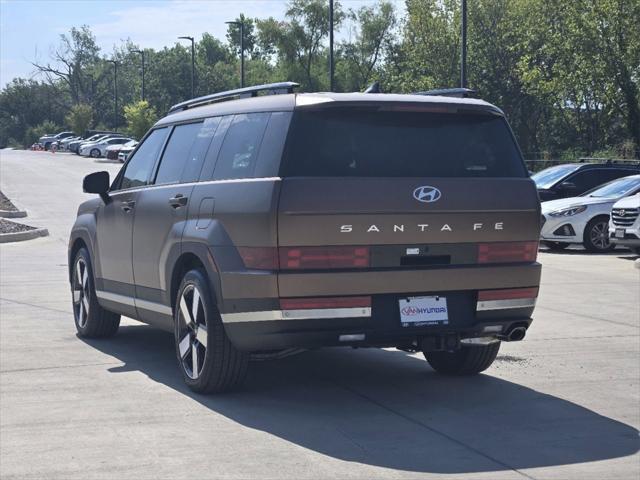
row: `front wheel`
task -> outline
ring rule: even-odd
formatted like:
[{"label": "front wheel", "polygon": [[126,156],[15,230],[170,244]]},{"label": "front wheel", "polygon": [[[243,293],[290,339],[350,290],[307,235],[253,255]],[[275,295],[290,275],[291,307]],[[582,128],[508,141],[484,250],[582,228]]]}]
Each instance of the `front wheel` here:
[{"label": "front wheel", "polygon": [[92,149],[90,153],[90,156],[93,158],[98,158],[102,155],[100,155],[100,150],[96,149]]},{"label": "front wheel", "polygon": [[496,342],[488,345],[483,345],[463,346],[459,349],[454,351],[439,351],[423,352],[426,359],[430,366],[439,373],[449,375],[472,375],[477,374],[489,368],[496,358],[500,347],[500,342]]},{"label": "front wheel", "polygon": [[101,307],[96,296],[89,253],[85,248],[80,248],[74,260],[71,285],[72,289],[72,297],[75,326],[80,337],[91,338],[109,337],[114,335],[119,328],[120,316]]},{"label": "front wheel", "polygon": [[227,337],[220,315],[212,298],[207,279],[203,272],[196,269],[188,272],[184,277],[178,290],[174,312],[175,338],[177,359],[185,382],[189,388],[198,393],[208,393],[229,391],[241,384],[246,375],[248,364],[248,355],[236,349]]},{"label": "front wheel", "polygon": [[614,249],[615,245],[610,242],[609,233],[609,220],[608,216],[599,216],[590,220],[585,228],[583,238],[583,244],[586,250],[590,252],[599,253],[607,252]]}]

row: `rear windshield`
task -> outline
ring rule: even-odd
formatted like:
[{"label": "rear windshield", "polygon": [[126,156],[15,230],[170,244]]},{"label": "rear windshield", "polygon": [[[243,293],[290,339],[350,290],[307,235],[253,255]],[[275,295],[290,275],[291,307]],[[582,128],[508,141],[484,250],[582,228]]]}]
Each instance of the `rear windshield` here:
[{"label": "rear windshield", "polygon": [[297,111],[294,115],[281,170],[281,176],[305,176],[410,177],[527,177],[527,172],[506,122],[502,117],[486,114],[380,111],[376,109],[331,108],[313,111]]}]

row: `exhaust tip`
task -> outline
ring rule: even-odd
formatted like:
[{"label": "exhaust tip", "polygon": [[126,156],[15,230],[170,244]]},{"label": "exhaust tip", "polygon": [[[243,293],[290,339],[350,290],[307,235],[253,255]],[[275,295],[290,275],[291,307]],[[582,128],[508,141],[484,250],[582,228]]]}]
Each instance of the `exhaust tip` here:
[{"label": "exhaust tip", "polygon": [[520,341],[524,339],[526,335],[526,328],[524,327],[515,327],[508,333],[507,338],[508,336],[508,341]]}]

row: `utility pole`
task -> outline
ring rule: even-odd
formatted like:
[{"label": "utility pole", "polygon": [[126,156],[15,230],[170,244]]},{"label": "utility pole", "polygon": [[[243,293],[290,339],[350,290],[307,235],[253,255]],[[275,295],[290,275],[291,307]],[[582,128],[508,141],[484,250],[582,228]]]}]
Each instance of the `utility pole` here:
[{"label": "utility pole", "polygon": [[334,91],[334,0],[329,0],[329,65],[330,87],[330,91]]},{"label": "utility pole", "polygon": [[141,55],[141,73],[142,77],[141,98],[143,102],[145,99],[145,54],[143,50],[132,50],[132,53],[137,53]]},{"label": "utility pole", "polygon": [[461,65],[460,69],[461,75],[461,82],[460,86],[463,88],[467,88],[467,74],[466,70],[467,54],[467,0],[461,0],[462,3],[461,8]]},{"label": "utility pole", "polygon": [[117,87],[117,72],[118,62],[115,60],[106,60],[114,65],[114,131],[118,132],[117,131],[118,125],[118,110]]},{"label": "utility pole", "polygon": [[195,46],[194,37],[188,36],[180,36],[179,39],[191,40],[191,60],[192,64],[191,73],[191,98],[195,98]]},{"label": "utility pole", "polygon": [[245,60],[244,50],[245,52],[244,43],[244,21],[230,21],[224,23],[231,25],[235,25],[239,27],[240,37],[240,61],[241,59],[240,78],[241,82],[240,83],[241,88],[244,88],[245,84],[245,70],[244,66]]}]

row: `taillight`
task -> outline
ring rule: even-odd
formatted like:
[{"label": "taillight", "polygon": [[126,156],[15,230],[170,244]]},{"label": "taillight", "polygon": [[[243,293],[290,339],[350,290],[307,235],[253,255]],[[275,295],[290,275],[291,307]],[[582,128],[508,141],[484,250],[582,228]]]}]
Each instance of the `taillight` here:
[{"label": "taillight", "polygon": [[478,245],[478,263],[498,263],[521,262],[531,262],[535,261],[537,257],[538,245],[538,241],[532,241],[528,242],[508,242],[484,243]]},{"label": "taillight", "polygon": [[281,309],[286,310],[317,309],[342,308],[366,308],[371,307],[371,296],[359,296],[357,297],[330,297],[308,298],[281,298],[280,303]]},{"label": "taillight", "polygon": [[266,270],[274,270],[278,268],[277,248],[273,247],[238,247],[238,251],[246,268]]},{"label": "taillight", "polygon": [[351,246],[341,247],[281,247],[279,250],[280,268],[285,269],[331,269],[354,268],[364,268],[370,266],[369,248],[360,246],[355,247]]},{"label": "taillight", "polygon": [[531,287],[527,288],[505,289],[488,290],[478,291],[478,301],[508,300],[514,299],[537,298],[538,294],[538,287]]}]

